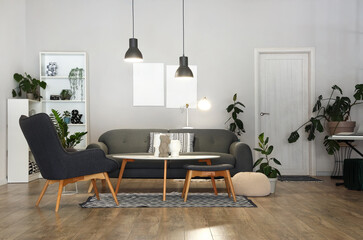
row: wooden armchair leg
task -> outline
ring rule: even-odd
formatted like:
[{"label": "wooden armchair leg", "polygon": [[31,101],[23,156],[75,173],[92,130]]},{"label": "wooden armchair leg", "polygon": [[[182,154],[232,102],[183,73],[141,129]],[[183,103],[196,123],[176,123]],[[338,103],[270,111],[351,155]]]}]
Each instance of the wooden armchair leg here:
[{"label": "wooden armchair leg", "polygon": [[228,182],[227,176],[225,176],[224,179],[226,187],[226,188],[228,195],[229,199],[231,196],[231,194]]},{"label": "wooden armchair leg", "polygon": [[46,191],[48,186],[49,186],[49,180],[47,180],[42,190],[38,199],[36,203],[36,206],[39,206],[39,204],[42,199],[42,198]]},{"label": "wooden armchair leg", "polygon": [[99,195],[98,188],[97,190],[96,180],[94,179],[92,179],[91,182],[93,186],[97,199],[100,200]]},{"label": "wooden armchair leg", "polygon": [[88,193],[92,193],[91,192],[93,188],[93,184],[91,180],[88,190]]},{"label": "wooden armchair leg", "polygon": [[106,181],[108,185],[113,197],[115,201],[116,205],[119,205],[119,203],[117,199],[117,197],[115,193],[114,189],[111,183],[107,172],[105,172],[103,173]]},{"label": "wooden armchair leg", "polygon": [[62,193],[63,188],[64,180],[60,180],[59,183],[58,193],[56,205],[55,212],[58,212],[59,207]]},{"label": "wooden armchair leg", "polygon": [[231,178],[230,171],[228,170],[226,170],[227,180],[228,178],[228,184],[230,188],[230,190],[232,194],[234,202],[236,202],[236,198],[233,185]]}]

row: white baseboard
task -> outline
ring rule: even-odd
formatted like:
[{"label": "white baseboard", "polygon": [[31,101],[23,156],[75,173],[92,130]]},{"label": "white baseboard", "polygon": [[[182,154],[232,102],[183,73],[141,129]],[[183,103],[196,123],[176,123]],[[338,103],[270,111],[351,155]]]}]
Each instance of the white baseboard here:
[{"label": "white baseboard", "polygon": [[316,174],[316,176],[331,176],[332,172],[333,171],[317,171]]},{"label": "white baseboard", "polygon": [[4,185],[8,183],[6,178],[4,179],[0,179],[0,185]]}]

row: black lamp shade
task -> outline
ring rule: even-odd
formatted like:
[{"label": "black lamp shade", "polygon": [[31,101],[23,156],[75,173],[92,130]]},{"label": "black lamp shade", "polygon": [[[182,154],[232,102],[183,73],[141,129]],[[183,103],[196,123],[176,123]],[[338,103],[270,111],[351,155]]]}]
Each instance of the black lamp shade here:
[{"label": "black lamp shade", "polygon": [[126,53],[125,56],[124,60],[127,62],[141,62],[143,61],[143,57],[142,54],[138,48],[138,40],[135,38],[130,38],[129,41],[129,48]]},{"label": "black lamp shade", "polygon": [[192,79],[194,77],[192,72],[190,68],[188,66],[188,57],[184,56],[182,56],[178,59],[180,60],[180,65],[175,74],[175,77],[178,78],[188,78]]}]

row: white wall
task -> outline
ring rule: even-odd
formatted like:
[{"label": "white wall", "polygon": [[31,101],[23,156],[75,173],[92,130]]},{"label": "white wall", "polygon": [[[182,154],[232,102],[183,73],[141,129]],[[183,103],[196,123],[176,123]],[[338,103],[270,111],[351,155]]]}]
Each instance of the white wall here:
[{"label": "white wall", "polygon": [[15,72],[23,73],[24,69],[25,45],[25,0],[14,1],[12,0],[0,0],[0,77],[0,81],[1,85],[0,90],[0,185],[6,183],[6,166],[7,133],[6,127],[7,119],[7,98],[11,97],[11,91],[16,85],[12,77]]},{"label": "white wall", "polygon": [[[190,64],[198,65],[198,98],[206,96],[212,101],[212,109],[207,112],[199,112],[194,110],[190,111],[190,125],[199,128],[225,128],[224,123],[228,116],[225,110],[234,93],[238,93],[239,99],[248,107],[242,116],[247,132],[241,139],[253,147],[255,141],[254,124],[254,99],[253,52],[254,48],[276,47],[316,47],[316,95],[328,93],[331,85],[338,84],[348,93],[353,91],[354,85],[358,82],[359,66],[358,0],[277,0],[273,1],[233,0],[226,1],[214,0],[186,0],[186,54],[189,58]],[[106,130],[117,128],[179,128],[185,125],[185,114],[177,109],[168,109],[161,107],[132,107],[132,65],[125,63],[122,58],[128,47],[128,40],[131,36],[131,0],[109,0],[105,1],[93,0],[34,0],[26,2],[26,70],[31,73],[38,74],[38,51],[87,51],[89,59],[90,93],[90,137],[93,142]],[[181,34],[181,0],[135,0],[135,33],[146,62],[162,62],[166,64],[177,64],[182,49]],[[317,170],[323,174],[332,170],[333,160],[323,151],[321,143],[317,141]]]}]

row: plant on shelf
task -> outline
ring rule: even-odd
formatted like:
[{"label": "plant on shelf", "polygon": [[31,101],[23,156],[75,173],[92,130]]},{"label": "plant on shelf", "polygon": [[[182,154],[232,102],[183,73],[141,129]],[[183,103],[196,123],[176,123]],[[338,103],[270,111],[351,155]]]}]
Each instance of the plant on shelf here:
[{"label": "plant on shelf", "polygon": [[[363,84],[357,84],[353,95],[354,99],[353,101],[348,97],[343,95],[342,89],[336,85],[332,86],[332,90],[330,95],[327,99],[320,95],[313,108],[313,113],[316,114],[289,135],[288,142],[291,143],[296,142],[300,136],[298,132],[301,128],[305,126],[305,132],[308,132],[307,140],[311,141],[315,139],[316,131],[320,132],[324,132],[324,128],[328,128],[330,134],[332,135],[344,131],[354,132],[355,122],[349,121],[352,107],[363,103]],[[329,135],[326,135],[323,143],[327,152],[331,155],[340,149],[339,143],[337,141],[329,139]],[[339,129],[343,127],[343,131]]]},{"label": "plant on shelf", "polygon": [[[279,170],[274,167],[273,168],[270,164],[271,161],[278,165],[282,165],[281,164],[277,159],[273,157],[269,157],[269,156],[273,151],[274,147],[272,145],[268,145],[269,139],[269,137],[264,138],[264,133],[262,133],[258,136],[259,144],[259,148],[254,148],[254,150],[265,156],[261,157],[254,163],[253,168],[257,167],[259,164],[259,169],[256,171],[264,174],[269,178],[277,178],[277,174],[281,176]],[[265,162],[263,161],[266,160]]]},{"label": "plant on shelf", "polygon": [[52,114],[50,114],[50,118],[51,118],[55,127],[59,138],[62,145],[65,149],[69,148],[73,148],[78,144],[81,142],[83,136],[87,134],[87,132],[76,132],[73,134],[69,136],[68,125],[64,120],[65,114],[61,115],[57,110],[52,109]]},{"label": "plant on shelf", "polygon": [[64,111],[63,113],[63,117],[64,123],[65,121],[68,125],[70,123],[71,119],[71,113],[68,111]]},{"label": "plant on shelf", "polygon": [[64,100],[70,100],[72,96],[72,90],[68,89],[63,89],[60,94],[61,99]]},{"label": "plant on shelf", "polygon": [[241,102],[237,101],[237,93],[235,93],[232,99],[233,99],[233,103],[229,105],[226,109],[228,113],[231,113],[231,115],[227,120],[225,123],[226,125],[231,119],[232,121],[229,125],[229,130],[239,136],[241,136],[241,134],[245,132],[243,121],[238,118],[238,114],[243,113],[242,107],[246,107]]},{"label": "plant on shelf", "polygon": [[39,99],[42,97],[39,95],[39,91],[38,87],[45,89],[47,85],[46,82],[38,80],[39,79],[33,78],[28,74],[26,72],[24,76],[18,73],[15,73],[13,77],[16,82],[18,83],[18,87],[12,90],[12,97],[21,96],[24,91],[27,95],[27,98],[32,99]]},{"label": "plant on shelf", "polygon": [[74,99],[77,91],[80,85],[81,88],[81,100],[83,100],[83,81],[82,83],[84,76],[84,69],[82,68],[77,68],[79,67],[71,69],[71,70],[68,77],[69,79],[70,84],[73,96]]}]

